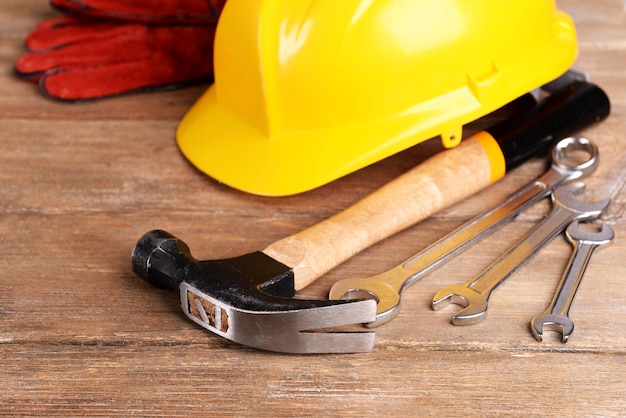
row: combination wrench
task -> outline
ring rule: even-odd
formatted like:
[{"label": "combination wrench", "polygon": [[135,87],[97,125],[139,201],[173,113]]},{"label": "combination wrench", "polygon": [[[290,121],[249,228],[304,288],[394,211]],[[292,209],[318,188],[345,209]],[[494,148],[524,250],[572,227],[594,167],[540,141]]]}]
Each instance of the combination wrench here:
[{"label": "combination wrench", "polygon": [[432,301],[432,309],[437,310],[450,303],[465,307],[452,318],[453,325],[469,325],[478,323],[485,320],[490,294],[538,251],[566,228],[574,220],[590,220],[599,217],[609,204],[611,199],[606,198],[594,203],[590,203],[579,200],[574,196],[584,188],[584,183],[567,183],[553,191],[553,209],[541,222],[481,273],[475,278],[461,285],[446,286],[436,293]]},{"label": "combination wrench", "polygon": [[372,327],[381,325],[395,318],[398,313],[402,291],[442,265],[447,261],[542,199],[550,195],[554,189],[567,182],[584,178],[590,175],[596,170],[599,160],[598,147],[587,138],[577,137],[571,137],[560,140],[553,148],[551,155],[551,166],[545,173],[516,192],[489,210],[471,220],[399,265],[383,273],[367,278],[351,278],[338,281],[330,288],[329,299],[371,298],[377,300],[377,309],[376,320],[365,325]]},{"label": "combination wrench", "polygon": [[561,332],[563,343],[567,342],[574,329],[574,324],[568,315],[572,303],[592,254],[596,248],[609,244],[614,239],[614,232],[611,227],[602,222],[601,230],[596,232],[587,232],[580,229],[578,222],[571,222],[566,231],[566,236],[573,246],[573,252],[566,269],[560,280],[551,303],[544,312],[532,318],[530,326],[532,333],[538,341],[542,341],[544,329]]}]

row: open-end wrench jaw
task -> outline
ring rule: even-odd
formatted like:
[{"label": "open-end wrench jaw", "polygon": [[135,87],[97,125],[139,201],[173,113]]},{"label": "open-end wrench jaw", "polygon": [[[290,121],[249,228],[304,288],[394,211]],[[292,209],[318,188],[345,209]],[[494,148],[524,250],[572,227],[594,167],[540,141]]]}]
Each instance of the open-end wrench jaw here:
[{"label": "open-end wrench jaw", "polygon": [[581,218],[591,219],[599,217],[610,204],[610,198],[605,198],[595,202],[589,202],[580,200],[578,197],[585,189],[585,183],[581,182],[576,182],[574,183],[569,183],[556,189],[553,194],[553,200],[555,204],[565,208],[570,212],[574,212],[579,216],[575,216],[573,220]]},{"label": "open-end wrench jaw", "polygon": [[564,234],[574,247],[574,251],[566,269],[558,284],[557,289],[550,305],[544,312],[532,318],[530,325],[531,332],[538,341],[543,341],[543,335],[546,330],[560,333],[562,342],[566,344],[574,329],[574,324],[568,315],[570,308],[587,265],[592,254],[596,248],[610,244],[614,238],[614,230],[608,225],[602,222],[600,231],[589,232],[580,229],[579,222],[574,220],[567,228]]},{"label": "open-end wrench jaw", "polygon": [[562,337],[562,342],[566,343],[574,329],[574,324],[572,320],[565,316],[552,313],[546,313],[532,318],[531,323],[531,331],[536,339],[539,341],[543,341],[544,331],[552,331],[560,333]]},{"label": "open-end wrench jaw", "polygon": [[610,244],[614,238],[614,230],[607,224],[602,222],[600,231],[595,232],[582,230],[579,222],[572,222],[566,230],[566,237],[570,242],[586,245],[604,246]]},{"label": "open-end wrench jaw", "polygon": [[375,321],[363,324],[368,327],[375,327],[392,320],[398,315],[400,303],[400,294],[396,288],[391,284],[382,280],[372,280],[372,278],[353,278],[349,280],[338,281],[330,288],[329,297],[332,300],[372,299],[377,303],[377,313]]},{"label": "open-end wrench jaw", "polygon": [[443,288],[434,295],[431,306],[433,310],[438,310],[450,304],[460,305],[463,308],[453,316],[452,321],[453,325],[472,325],[483,321],[486,315],[488,306],[488,299],[482,296],[475,290],[466,286],[458,285],[451,285]]}]

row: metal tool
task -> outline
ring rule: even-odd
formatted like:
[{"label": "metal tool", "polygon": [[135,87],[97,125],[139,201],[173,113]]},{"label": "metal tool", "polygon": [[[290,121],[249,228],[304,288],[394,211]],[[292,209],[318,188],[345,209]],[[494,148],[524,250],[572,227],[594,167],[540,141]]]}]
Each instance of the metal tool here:
[{"label": "metal tool", "polygon": [[436,293],[432,301],[432,308],[437,310],[450,303],[465,307],[451,319],[454,325],[469,325],[478,323],[485,320],[490,294],[538,251],[566,228],[571,221],[596,219],[610,203],[610,199],[607,198],[595,203],[583,202],[574,196],[584,188],[584,183],[568,183],[556,189],[553,194],[553,208],[548,216],[499,258],[475,278],[462,285],[447,286]]},{"label": "metal tool", "polygon": [[[548,171],[491,209],[471,220],[401,264],[383,273],[367,278],[351,278],[338,281],[330,288],[329,299],[374,298],[377,302],[376,321],[366,325],[370,327],[380,326],[397,316],[401,298],[401,292],[473,244],[498,228],[538,201],[550,195],[554,189],[566,182],[587,177],[597,169],[599,159],[598,148],[593,142],[585,138],[568,137],[559,141],[552,150],[552,164]],[[572,158],[574,154],[585,159],[578,161]]]},{"label": "metal tool", "polygon": [[483,189],[504,175],[506,171],[549,149],[556,140],[604,119],[610,113],[610,101],[602,89],[590,83],[575,82],[541,100],[532,108],[463,141],[457,147],[440,152],[345,210],[313,226],[272,243],[263,250],[224,260],[196,260],[185,243],[164,231],[157,230],[146,233],[136,244],[131,257],[134,273],[154,285],[178,290],[183,311],[192,321],[221,336],[248,346],[272,351],[298,353],[335,353],[364,352],[373,350],[374,336],[372,332],[346,332],[327,329],[345,325],[373,322],[376,318],[376,303],[372,300],[303,300],[294,298],[296,291],[303,289],[331,269],[368,247]]},{"label": "metal tool", "polygon": [[543,331],[547,330],[556,331],[562,333],[562,342],[566,343],[574,329],[574,324],[568,315],[570,308],[593,252],[597,248],[608,244],[614,239],[614,232],[610,226],[605,223],[601,223],[601,230],[596,232],[587,232],[580,229],[578,221],[573,221],[566,230],[566,236],[573,246],[573,252],[566,269],[560,280],[551,303],[543,313],[532,318],[530,326],[532,333],[538,341],[543,341]]},{"label": "metal tool", "polygon": [[245,345],[272,351],[299,353],[322,353],[339,352],[343,353],[371,351],[374,343],[374,333],[342,332],[326,333],[313,331],[322,328],[336,327],[374,319],[375,303],[370,300],[344,304],[328,303],[337,301],[291,299],[294,293],[294,277],[290,268],[259,251],[228,259],[198,261],[193,257],[187,244],[165,231],[156,230],[146,233],[136,244],[131,259],[135,273],[156,287],[178,289],[182,309],[189,319],[219,335]]}]

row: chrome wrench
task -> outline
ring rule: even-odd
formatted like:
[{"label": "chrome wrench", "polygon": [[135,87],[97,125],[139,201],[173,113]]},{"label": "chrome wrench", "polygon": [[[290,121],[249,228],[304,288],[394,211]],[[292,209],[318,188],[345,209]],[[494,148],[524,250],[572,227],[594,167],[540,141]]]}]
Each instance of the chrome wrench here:
[{"label": "chrome wrench", "polygon": [[566,231],[566,236],[573,246],[573,252],[566,269],[558,285],[550,306],[542,313],[532,318],[530,327],[533,334],[538,341],[542,341],[544,329],[562,333],[562,342],[566,343],[573,331],[575,325],[568,315],[572,303],[592,254],[596,248],[609,244],[614,239],[614,233],[611,227],[602,222],[601,230],[597,232],[587,232],[580,230],[578,222],[571,222]]},{"label": "chrome wrench", "polygon": [[454,325],[469,325],[478,323],[485,320],[490,294],[538,251],[566,228],[570,222],[577,220],[587,220],[594,219],[601,215],[611,201],[607,198],[595,203],[584,202],[576,198],[575,194],[584,188],[584,183],[570,183],[557,188],[552,195],[554,204],[552,210],[548,216],[499,258],[475,278],[462,285],[447,286],[436,293],[432,301],[432,309],[437,310],[450,303],[465,307],[451,319]]},{"label": "chrome wrench", "polygon": [[[367,324],[368,328],[382,325],[397,316],[402,291],[434,270],[465,249],[543,198],[548,196],[555,188],[569,181],[585,178],[594,172],[598,165],[599,157],[597,145],[588,139],[571,137],[560,140],[553,148],[551,167],[542,175],[491,209],[471,220],[401,264],[383,273],[367,278],[351,278],[337,281],[330,290],[329,299],[348,299],[369,297],[377,300],[377,312],[375,321]],[[575,161],[574,156],[580,157]]]}]

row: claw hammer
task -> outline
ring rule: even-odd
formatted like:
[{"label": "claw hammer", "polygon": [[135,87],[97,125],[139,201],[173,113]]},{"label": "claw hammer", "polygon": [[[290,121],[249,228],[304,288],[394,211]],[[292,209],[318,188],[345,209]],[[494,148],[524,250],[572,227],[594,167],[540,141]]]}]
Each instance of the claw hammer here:
[{"label": "claw hammer", "polygon": [[333,268],[366,248],[470,196],[503,177],[505,173],[531,157],[548,150],[554,142],[605,118],[610,108],[608,97],[599,87],[587,82],[575,82],[541,100],[529,111],[502,122],[465,140],[458,147],[440,152],[345,210],[309,228],[271,244],[263,250],[224,260],[196,260],[185,243],[167,232],[159,230],[151,231],[142,236],[132,251],[131,262],[135,273],[155,286],[178,289],[183,311],[192,321],[221,336],[247,346],[271,351],[291,353],[350,353],[372,351],[374,342],[374,332],[328,332],[328,328],[375,321],[377,303],[373,300],[305,300],[293,298],[296,291],[302,289]]}]

